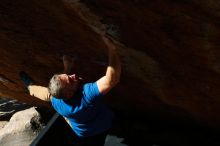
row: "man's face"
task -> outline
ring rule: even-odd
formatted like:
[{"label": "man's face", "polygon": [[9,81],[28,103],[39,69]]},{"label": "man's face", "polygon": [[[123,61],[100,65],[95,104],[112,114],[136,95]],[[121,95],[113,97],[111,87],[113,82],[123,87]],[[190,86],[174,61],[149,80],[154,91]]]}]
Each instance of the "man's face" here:
[{"label": "man's face", "polygon": [[67,94],[71,96],[73,96],[76,91],[77,91],[80,80],[81,79],[77,76],[76,75],[76,74],[69,75],[65,74],[60,74],[59,77],[62,83],[67,90],[68,93]]}]

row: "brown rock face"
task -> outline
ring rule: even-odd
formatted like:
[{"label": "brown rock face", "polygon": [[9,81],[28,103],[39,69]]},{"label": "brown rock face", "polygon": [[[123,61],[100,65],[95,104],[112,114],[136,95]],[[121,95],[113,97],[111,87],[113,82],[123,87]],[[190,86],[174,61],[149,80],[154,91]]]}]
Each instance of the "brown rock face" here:
[{"label": "brown rock face", "polygon": [[220,105],[219,92],[220,83],[219,36],[220,36],[219,19],[220,15],[219,10],[220,6],[220,2],[216,0],[208,0],[204,2],[196,0],[189,1],[187,0],[178,1],[172,0],[130,0],[126,1],[120,0],[115,1],[107,0],[84,0],[80,1],[68,0],[24,0],[20,1],[10,0],[0,2],[0,59],[0,95],[31,104],[42,106],[46,103],[27,95],[23,85],[18,76],[18,72],[23,70],[30,74],[37,83],[46,87],[50,77],[55,73],[63,71],[61,57],[64,54],[73,54],[78,56],[78,74],[82,75],[86,81],[96,81],[105,71],[105,66],[101,65],[100,62],[107,62],[107,52],[98,32],[103,28],[103,24],[114,31],[113,36],[119,51],[123,66],[122,78],[120,83],[107,98],[107,102],[113,107],[120,110],[137,112],[152,113],[162,118],[166,118],[184,120],[194,120],[202,124],[214,127],[220,127]]}]

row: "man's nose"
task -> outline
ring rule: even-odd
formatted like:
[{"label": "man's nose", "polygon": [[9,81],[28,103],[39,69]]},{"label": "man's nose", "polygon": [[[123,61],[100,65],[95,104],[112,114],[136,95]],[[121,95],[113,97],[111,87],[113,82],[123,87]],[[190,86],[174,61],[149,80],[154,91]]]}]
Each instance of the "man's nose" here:
[{"label": "man's nose", "polygon": [[74,73],[73,75],[69,75],[70,78],[72,79],[76,79],[76,75]]}]

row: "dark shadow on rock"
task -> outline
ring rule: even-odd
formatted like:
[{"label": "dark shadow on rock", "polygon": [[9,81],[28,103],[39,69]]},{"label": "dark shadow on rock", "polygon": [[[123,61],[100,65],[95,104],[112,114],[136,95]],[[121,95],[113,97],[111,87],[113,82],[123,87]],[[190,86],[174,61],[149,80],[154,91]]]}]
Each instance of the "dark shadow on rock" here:
[{"label": "dark shadow on rock", "polygon": [[18,102],[18,101],[5,98],[0,98],[0,121],[9,121],[13,114],[14,114],[19,111],[27,109],[33,106],[27,104]]},{"label": "dark shadow on rock", "polygon": [[129,146],[186,146],[205,145],[209,146],[210,145],[215,146],[220,145],[220,139],[219,141],[220,131],[218,130],[200,126],[195,122],[193,122],[189,119],[182,121],[168,117],[167,119],[161,118],[155,114],[147,113],[135,112],[131,113],[125,113],[121,111],[115,111],[115,118],[112,130],[111,129],[110,135],[114,135],[120,138],[124,138],[123,143]]},{"label": "dark shadow on rock", "polygon": [[[114,110],[115,116],[112,129],[111,129],[109,134],[108,134],[105,146],[168,146],[196,146],[194,145],[219,146],[220,142],[219,138],[220,136],[220,131],[216,129],[211,129],[200,125],[188,117],[186,117],[187,113],[181,113],[180,109],[179,114],[183,117],[187,119],[184,120],[178,119],[171,116],[167,116],[169,114],[163,114],[167,117],[161,117],[161,114],[153,113],[146,113],[134,111],[133,112],[129,111],[125,112]],[[41,138],[37,144],[30,146],[44,146],[53,144],[62,145],[74,145],[74,135],[72,130],[63,118],[62,116],[58,116],[58,118],[53,122],[51,126]],[[169,110],[173,110],[171,106]],[[47,115],[44,111],[45,117]],[[172,112],[169,113],[172,115]],[[43,109],[40,110],[45,111]]]},{"label": "dark shadow on rock", "polygon": [[50,120],[54,114],[55,112],[52,108],[40,107],[36,107],[37,112],[38,111],[42,118],[42,121],[40,122],[45,123],[47,124]]}]

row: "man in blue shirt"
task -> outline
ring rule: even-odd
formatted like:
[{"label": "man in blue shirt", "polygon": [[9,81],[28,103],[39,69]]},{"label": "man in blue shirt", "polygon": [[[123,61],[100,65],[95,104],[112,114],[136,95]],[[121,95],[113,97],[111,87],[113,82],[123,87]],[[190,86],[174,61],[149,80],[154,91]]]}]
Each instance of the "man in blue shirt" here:
[{"label": "man in blue shirt", "polygon": [[[112,40],[104,35],[106,34],[101,34],[102,39],[106,45],[108,49],[108,54],[109,58],[108,60],[108,64],[105,75],[95,82],[91,83],[81,84],[81,78],[74,74],[55,74],[51,79],[47,91],[45,89],[44,95],[46,95],[48,101],[48,97],[56,111],[65,118],[70,125],[76,135],[78,143],[83,146],[103,146],[109,129],[111,128],[113,114],[105,105],[102,100],[102,96],[106,94],[119,82],[121,71],[121,64],[117,52],[116,48]],[[32,91],[33,84],[28,86],[30,94],[38,97],[36,90]],[[39,89],[39,87],[36,88]]]}]

